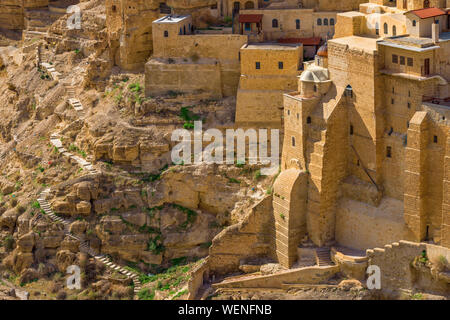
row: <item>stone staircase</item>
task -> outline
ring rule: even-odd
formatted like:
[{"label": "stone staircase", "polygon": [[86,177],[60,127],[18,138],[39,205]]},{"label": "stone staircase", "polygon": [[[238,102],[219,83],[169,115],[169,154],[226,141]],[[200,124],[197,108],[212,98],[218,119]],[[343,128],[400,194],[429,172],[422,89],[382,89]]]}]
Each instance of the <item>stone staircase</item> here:
[{"label": "stone staircase", "polygon": [[96,169],[92,164],[92,163],[84,159],[69,152],[63,147],[59,134],[51,134],[50,139],[51,144],[56,148],[57,148],[58,152],[64,156],[78,163],[78,164],[83,170],[87,170],[89,174],[94,174],[92,175],[101,174],[101,172]]},{"label": "stone staircase", "polygon": [[57,71],[56,70],[52,63],[42,62],[41,65],[41,67],[45,69],[50,75],[52,79],[57,81],[60,80],[61,73]]},{"label": "stone staircase", "polygon": [[106,255],[98,254],[93,248],[88,245],[86,240],[82,237],[73,234],[69,231],[69,227],[71,222],[60,217],[55,215],[46,199],[51,189],[47,189],[42,192],[37,200],[39,203],[41,208],[45,213],[45,215],[55,222],[64,224],[64,233],[70,237],[80,242],[79,248],[81,252],[86,253],[102,263],[108,268],[114,271],[116,271],[126,276],[133,281],[134,287],[134,294],[136,295],[142,288],[142,284],[137,273],[128,270],[110,261]]},{"label": "stone staircase", "polygon": [[66,83],[64,85],[66,90],[66,94],[68,98],[67,102],[68,100],[69,105],[75,109],[80,117],[80,118],[84,118],[85,114],[85,111],[83,106],[79,99],[76,97],[75,88],[75,87]]},{"label": "stone staircase", "polygon": [[333,261],[331,259],[331,249],[328,247],[323,247],[316,249],[316,257],[317,265],[321,267],[324,266],[330,266],[334,265]]}]

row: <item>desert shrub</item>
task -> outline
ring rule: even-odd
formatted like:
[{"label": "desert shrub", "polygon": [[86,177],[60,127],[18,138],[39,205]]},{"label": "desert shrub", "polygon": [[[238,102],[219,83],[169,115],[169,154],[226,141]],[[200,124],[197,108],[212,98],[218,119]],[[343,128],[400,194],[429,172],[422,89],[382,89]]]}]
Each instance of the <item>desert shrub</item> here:
[{"label": "desert shrub", "polygon": [[143,288],[145,289],[140,290],[138,294],[139,299],[142,300],[153,300],[155,295],[155,291],[148,288]]},{"label": "desert shrub", "polygon": [[65,291],[61,290],[57,293],[56,298],[59,300],[65,300],[67,297],[67,293]]},{"label": "desert shrub", "polygon": [[14,240],[12,236],[8,235],[4,240],[4,246],[7,251],[9,251],[13,249],[14,245]]}]

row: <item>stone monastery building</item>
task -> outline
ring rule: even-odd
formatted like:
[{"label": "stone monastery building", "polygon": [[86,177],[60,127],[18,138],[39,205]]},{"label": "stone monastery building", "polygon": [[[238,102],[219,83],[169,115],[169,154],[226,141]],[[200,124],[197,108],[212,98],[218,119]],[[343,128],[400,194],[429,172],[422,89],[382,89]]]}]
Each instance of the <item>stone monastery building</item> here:
[{"label": "stone monastery building", "polygon": [[428,241],[450,248],[450,138],[449,134],[450,24],[446,0],[373,0],[368,3],[361,1],[190,1],[182,6],[176,1],[127,1],[109,0],[107,6],[110,40],[116,65],[131,69],[145,65],[147,95],[151,96],[176,91],[198,98],[218,99],[230,96],[236,96],[236,126],[243,127],[283,128],[284,132],[281,172],[274,186],[271,227],[273,238],[264,254],[270,255],[287,268],[302,260],[302,248],[321,247],[328,248],[334,244],[357,250],[364,250],[401,240]]},{"label": "stone monastery building", "polygon": [[[272,196],[254,211],[268,213],[252,226],[261,237],[248,242],[239,254],[227,252],[211,253],[211,268],[237,267],[242,256],[270,256],[288,269],[308,256],[309,250],[339,246],[361,251],[403,240],[431,243],[450,248],[450,96],[449,89],[450,69],[450,0],[315,0],[106,0],[106,20],[111,59],[115,65],[127,70],[145,69],[145,89],[147,97],[177,92],[193,99],[209,99],[236,98],[236,127],[283,129],[283,139],[281,172],[275,182]],[[50,20],[63,13],[68,1],[17,1],[0,0],[0,23],[10,29],[20,29],[27,25],[40,31],[32,16],[45,14]]]}]

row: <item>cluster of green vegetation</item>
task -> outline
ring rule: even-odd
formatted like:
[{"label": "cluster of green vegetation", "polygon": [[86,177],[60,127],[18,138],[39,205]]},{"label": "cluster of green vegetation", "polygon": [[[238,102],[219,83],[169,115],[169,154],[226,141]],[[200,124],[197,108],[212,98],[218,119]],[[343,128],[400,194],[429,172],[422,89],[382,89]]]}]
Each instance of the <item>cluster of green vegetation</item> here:
[{"label": "cluster of green vegetation", "polygon": [[72,144],[71,144],[68,149],[69,151],[78,153],[80,155],[84,158],[86,158],[87,155],[86,152],[85,152],[77,147],[76,145]]},{"label": "cluster of green vegetation", "polygon": [[161,168],[157,174],[148,174],[141,178],[141,181],[146,182],[153,182],[159,180],[161,177],[162,173],[168,169],[168,165],[167,164]]},{"label": "cluster of green vegetation", "polygon": [[11,251],[13,248],[14,244],[14,240],[12,236],[10,235],[6,236],[6,237],[3,242],[3,245],[7,251]]},{"label": "cluster of green vegetation", "polygon": [[39,68],[38,67],[38,71],[40,74],[40,78],[43,80],[49,80],[50,78],[49,74],[45,71]]},{"label": "cluster of green vegetation", "polygon": [[187,215],[186,221],[182,223],[179,227],[182,230],[186,230],[191,224],[195,222],[197,214],[198,213],[193,210],[188,208],[186,208],[180,205],[175,204],[171,204],[172,207],[177,209],[183,212]]},{"label": "cluster of green vegetation", "polygon": [[156,255],[162,253],[165,249],[161,239],[161,235],[159,232],[156,236],[152,237],[148,240],[147,246],[147,250],[151,252]]},{"label": "cluster of green vegetation", "polygon": [[150,208],[145,208],[145,210],[149,216],[149,217],[153,218],[155,215],[155,211],[157,210],[161,210],[163,207],[163,205],[159,206],[158,206]]},{"label": "cluster of green vegetation", "polygon": [[139,105],[141,105],[145,99],[145,98],[142,97],[141,94],[143,90],[140,84],[141,83],[135,82],[137,83],[130,84],[128,88],[129,88],[130,91],[134,93],[133,99],[131,100]]},{"label": "cluster of green vegetation", "polygon": [[[155,283],[155,285],[151,288],[143,288],[138,294],[139,299],[144,300],[153,300],[155,295],[155,290],[164,291],[170,291],[168,292],[174,300],[187,292],[186,290],[177,291],[179,286],[190,279],[190,276],[187,274],[192,267],[193,261],[188,261],[188,257],[180,257],[171,260],[171,266],[167,268],[164,268],[160,266],[155,266],[155,274],[149,275],[141,274],[139,278],[142,284]],[[136,268],[128,268],[128,269],[136,272]]]},{"label": "cluster of green vegetation", "polygon": [[184,129],[193,129],[194,127],[194,121],[198,121],[202,119],[201,118],[190,110],[193,106],[189,106],[185,107],[181,107],[180,112],[180,118],[185,121],[184,126],[183,124]]},{"label": "cluster of green vegetation", "polygon": [[235,178],[229,177],[225,172],[224,175],[225,178],[228,179],[229,184],[230,183],[234,183],[239,184],[241,183],[241,181]]},{"label": "cluster of green vegetation", "polygon": [[419,259],[419,262],[425,264],[428,262],[428,258],[427,255],[426,250],[423,250]]}]

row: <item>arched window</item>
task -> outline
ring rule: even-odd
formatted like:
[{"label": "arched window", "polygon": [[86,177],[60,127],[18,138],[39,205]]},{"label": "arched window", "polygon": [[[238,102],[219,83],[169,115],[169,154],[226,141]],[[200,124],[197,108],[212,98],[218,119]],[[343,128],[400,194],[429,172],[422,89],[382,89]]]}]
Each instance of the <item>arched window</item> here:
[{"label": "arched window", "polygon": [[300,19],[296,19],[296,29],[300,29],[301,24],[300,23]]},{"label": "arched window", "polygon": [[430,1],[429,0],[425,0],[424,3],[423,7],[425,8],[429,8],[430,6]]},{"label": "arched window", "polygon": [[330,25],[333,26],[335,25],[335,21],[334,18],[331,18],[330,21]]},{"label": "arched window", "polygon": [[392,28],[392,32],[393,36],[396,36],[397,34],[396,30],[396,26],[394,25]]},{"label": "arched window", "polygon": [[254,3],[251,1],[247,1],[245,4],[245,9],[254,9]]},{"label": "arched window", "polygon": [[169,35],[167,30],[165,30],[164,33],[164,37],[168,37]]},{"label": "arched window", "polygon": [[326,17],[323,22],[324,22],[324,25],[328,25],[328,20]]},{"label": "arched window", "polygon": [[322,24],[322,19],[318,18],[320,19],[317,19],[317,25],[321,26]]},{"label": "arched window", "polygon": [[388,24],[386,23],[384,23],[384,34],[388,34]]},{"label": "arched window", "polygon": [[278,20],[277,19],[273,19],[272,22],[272,27],[274,28],[278,28]]},{"label": "arched window", "polygon": [[307,118],[307,122],[306,120],[307,124],[311,124],[311,118],[309,115]]},{"label": "arched window", "polygon": [[415,26],[416,28],[416,23],[417,25],[416,20],[413,20],[412,24],[414,28]]},{"label": "arched window", "polygon": [[295,137],[291,137],[292,141],[292,146],[295,147]]}]

